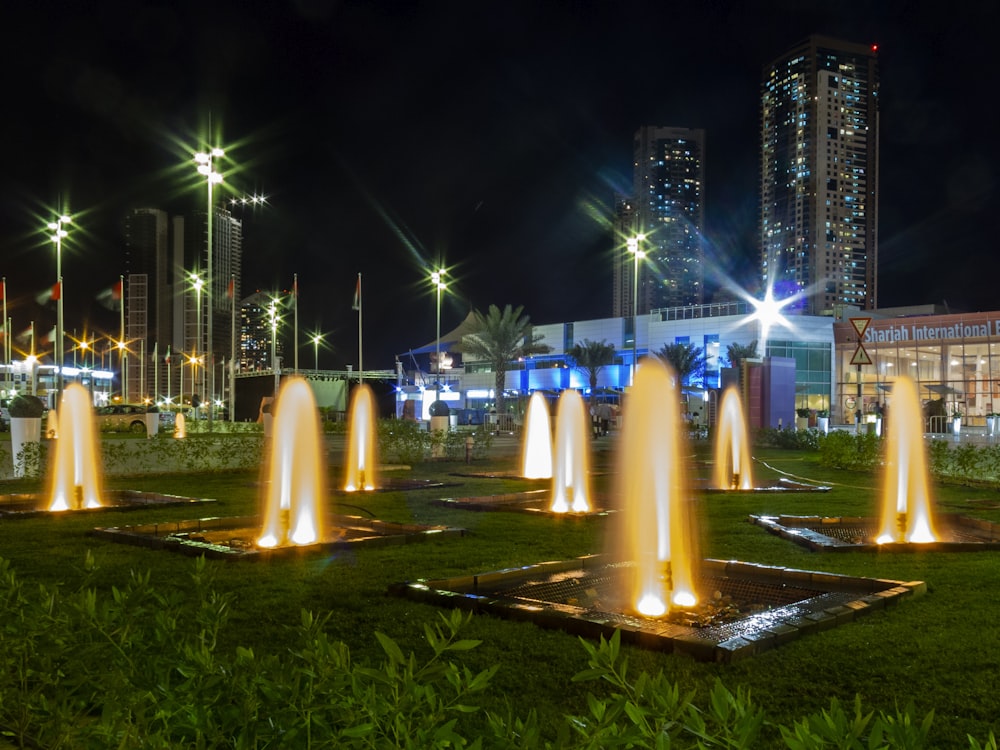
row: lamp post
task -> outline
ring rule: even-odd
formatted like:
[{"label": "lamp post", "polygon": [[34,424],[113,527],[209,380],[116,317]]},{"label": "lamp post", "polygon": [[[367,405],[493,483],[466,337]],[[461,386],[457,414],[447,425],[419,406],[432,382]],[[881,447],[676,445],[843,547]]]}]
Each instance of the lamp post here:
[{"label": "lamp post", "polygon": [[314,346],[314,369],[318,371],[318,352],[319,344],[322,338],[322,334],[314,334],[312,338],[312,342]]},{"label": "lamp post", "polygon": [[[206,333],[207,340],[206,351],[207,360],[212,369],[214,378],[213,341],[213,233],[213,185],[222,182],[222,175],[214,171],[214,159],[224,157],[223,149],[216,147],[208,151],[196,153],[195,158],[198,173],[206,177],[207,185],[207,239],[206,252],[207,258],[206,301],[208,312],[207,318]],[[213,410],[209,407],[208,420],[208,428],[211,432]]]},{"label": "lamp post", "polygon": [[58,292],[57,303],[57,314],[56,337],[54,357],[57,368],[57,399],[61,396],[63,380],[64,353],[63,290],[61,266],[61,252],[62,240],[69,234],[62,227],[72,222],[71,217],[63,214],[47,224],[47,228],[53,232],[52,239],[56,246],[56,272]]},{"label": "lamp post", "polygon": [[637,363],[637,347],[638,327],[637,323],[638,309],[638,288],[639,260],[645,257],[645,252],[639,248],[639,243],[645,240],[645,235],[641,233],[627,240],[628,251],[633,255],[634,260],[633,283],[633,340],[631,384],[634,384],[635,375]]},{"label": "lamp post", "polygon": [[[204,282],[199,273],[190,273],[189,278],[195,291],[196,300],[195,319],[195,333],[193,338],[192,355],[192,359],[197,359],[202,331],[201,304],[201,292]],[[192,370],[192,394],[196,387],[196,382],[193,377],[193,367]],[[202,398],[205,398],[204,386],[202,383]]]},{"label": "lamp post", "polygon": [[126,341],[123,339],[118,341],[117,346],[119,353],[119,364],[121,372],[122,392],[122,403],[127,403],[128,386],[127,371],[127,354]]},{"label": "lamp post", "polygon": [[437,372],[437,376],[435,379],[435,401],[439,400],[441,368],[440,339],[441,295],[446,286],[443,280],[445,270],[438,270],[431,273],[430,279],[436,290],[436,356],[435,360]]},{"label": "lamp post", "polygon": [[271,327],[271,341],[270,362],[271,368],[275,373],[277,372],[276,359],[276,335],[278,320],[276,305],[276,301],[272,298],[269,308],[269,315]]}]

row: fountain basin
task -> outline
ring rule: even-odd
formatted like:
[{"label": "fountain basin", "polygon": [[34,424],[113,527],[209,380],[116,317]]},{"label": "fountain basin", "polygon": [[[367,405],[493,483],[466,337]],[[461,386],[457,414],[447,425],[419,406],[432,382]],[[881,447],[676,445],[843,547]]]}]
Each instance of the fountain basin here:
[{"label": "fountain basin", "polygon": [[936,523],[940,537],[938,541],[922,543],[897,542],[877,544],[875,540],[880,530],[880,519],[863,517],[781,516],[751,515],[749,520],[775,534],[814,551],[877,551],[900,552],[935,551],[980,551],[1000,549],[1000,525],[960,514],[936,514]]},{"label": "fountain basin", "polygon": [[316,544],[282,546],[264,549],[255,545],[260,535],[261,519],[257,516],[233,517],[215,517],[129,526],[96,528],[89,532],[91,536],[113,542],[225,560],[268,559],[305,553],[331,552],[343,546],[380,546],[418,542],[441,537],[461,537],[468,533],[465,529],[441,526],[396,523],[348,515],[330,515],[326,520],[329,533],[326,539]]},{"label": "fountain basin", "polygon": [[648,648],[688,655],[698,660],[728,663],[746,658],[804,635],[840,625],[926,590],[925,583],[854,577],[732,561],[704,560],[701,566],[698,590],[711,592],[716,605],[705,609],[724,612],[690,614],[682,611],[667,618],[648,618],[625,611],[627,580],[633,567],[628,563],[611,563],[603,554],[566,561],[550,562],[470,576],[399,583],[388,588],[391,594],[425,602],[531,622],[588,638],[609,637],[618,630],[623,640]]},{"label": "fountain basin", "polygon": [[526,491],[474,497],[440,498],[434,501],[434,505],[464,510],[486,512],[503,512],[530,513],[558,517],[583,517],[606,516],[613,511],[597,509],[586,512],[555,512],[551,509],[552,503],[552,489],[541,489]]},{"label": "fountain basin", "polygon": [[693,489],[702,491],[709,494],[747,494],[776,492],[781,493],[792,493],[829,492],[831,487],[824,485],[810,484],[785,478],[781,478],[768,483],[756,483],[752,488],[721,488],[712,486],[708,480],[697,481],[693,482]]},{"label": "fountain basin", "polygon": [[[135,490],[105,490],[100,494],[104,504],[100,507],[61,511],[57,513],[91,513],[105,511],[124,511],[155,507],[159,508],[202,503],[215,503],[216,499],[202,499]],[[48,498],[42,495],[33,493],[0,495],[0,518],[24,518],[54,513],[48,509]]]}]

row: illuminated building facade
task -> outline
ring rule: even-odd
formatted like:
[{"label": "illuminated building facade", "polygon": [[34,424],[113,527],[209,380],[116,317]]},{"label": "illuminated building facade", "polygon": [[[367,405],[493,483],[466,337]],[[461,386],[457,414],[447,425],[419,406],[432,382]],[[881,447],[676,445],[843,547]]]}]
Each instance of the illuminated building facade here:
[{"label": "illuminated building facade", "polygon": [[[647,256],[639,263],[638,312],[643,315],[653,309],[701,304],[704,296],[703,262],[705,130],[671,127],[643,126],[636,132],[634,140],[633,200],[627,212],[619,211],[620,226],[615,237],[619,269],[616,278],[631,280],[635,257],[628,251],[627,240],[640,234],[645,235],[638,248]],[[632,315],[630,305],[615,314]]]},{"label": "illuminated building facade", "polygon": [[843,304],[869,310],[877,307],[878,147],[878,68],[875,48],[813,35],[764,67],[761,91],[761,271],[765,288],[771,288],[779,300],[804,290],[803,303],[792,308],[810,314],[821,314]]}]

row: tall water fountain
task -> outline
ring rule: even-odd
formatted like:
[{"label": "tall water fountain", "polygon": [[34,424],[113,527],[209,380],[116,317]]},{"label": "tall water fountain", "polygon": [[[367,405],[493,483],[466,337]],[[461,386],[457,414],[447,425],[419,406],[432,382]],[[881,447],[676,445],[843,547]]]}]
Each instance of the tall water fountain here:
[{"label": "tall water fountain", "polygon": [[718,489],[749,490],[754,488],[752,476],[751,462],[748,431],[738,390],[731,385],[724,393],[720,406],[715,447],[714,478],[714,486]]},{"label": "tall water fountain", "polygon": [[923,418],[917,387],[911,378],[903,376],[894,381],[892,391],[893,428],[887,431],[887,440],[880,529],[875,542],[882,544],[897,542],[923,543],[934,542],[939,538],[934,528],[927,478],[928,473],[923,438]]},{"label": "tall water fountain", "polygon": [[295,377],[284,382],[279,393],[274,413],[265,490],[262,530],[256,545],[265,548],[291,545],[309,545],[324,539],[323,518],[320,505],[326,497],[318,414],[312,391],[306,379]]},{"label": "tall water fountain", "polygon": [[686,468],[681,461],[680,403],[675,374],[657,359],[649,358],[637,369],[634,385],[625,406],[619,458],[620,496],[624,518],[619,558],[634,561],[635,569],[631,601],[636,611],[644,615],[656,617],[666,614],[671,606],[690,607],[697,603],[694,580],[695,535],[690,505],[692,494],[686,480]]},{"label": "tall water fountain", "polygon": [[102,507],[102,494],[99,452],[90,394],[81,384],[72,383],[64,389],[58,413],[57,436],[54,458],[50,472],[50,481],[48,511],[60,511]]},{"label": "tall water fountain", "polygon": [[524,425],[524,436],[522,446],[522,460],[521,477],[534,479],[546,479],[552,477],[552,436],[548,403],[543,395],[536,391],[529,399]]},{"label": "tall water fountain", "polygon": [[373,391],[366,385],[360,385],[353,390],[349,414],[346,473],[344,489],[349,492],[361,490],[370,491],[376,488],[377,440],[377,432],[376,425],[377,407]]},{"label": "tall water fountain", "polygon": [[568,389],[561,394],[557,409],[551,511],[558,513],[586,513],[591,511],[589,480],[590,467],[587,411],[581,396],[577,390]]}]

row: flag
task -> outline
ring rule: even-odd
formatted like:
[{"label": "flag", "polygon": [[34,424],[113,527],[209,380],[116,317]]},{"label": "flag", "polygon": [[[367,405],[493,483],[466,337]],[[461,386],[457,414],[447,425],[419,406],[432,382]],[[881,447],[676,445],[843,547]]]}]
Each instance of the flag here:
[{"label": "flag", "polygon": [[16,338],[20,343],[26,343],[32,339],[33,333],[33,326],[29,326],[29,327],[17,335]]},{"label": "flag", "polygon": [[108,288],[103,290],[97,294],[96,299],[106,308],[110,310],[117,310],[121,307],[122,293],[122,282],[120,280]]},{"label": "flag", "polygon": [[53,326],[51,330],[41,338],[42,343],[54,343],[57,338],[57,327]]},{"label": "flag", "polygon": [[45,289],[43,291],[36,295],[36,302],[40,305],[44,305],[50,301],[58,301],[60,294],[60,282],[56,282],[53,286]]},{"label": "flag", "polygon": [[355,291],[352,305],[352,309],[356,311],[360,311],[361,307],[361,277],[359,273],[358,277]]},{"label": "flag", "polygon": [[231,277],[228,284],[226,294],[228,299],[233,299],[235,294],[235,281],[234,277]]},{"label": "flag", "polygon": [[292,290],[293,297],[298,298],[298,283],[297,274],[295,274],[293,278],[293,292]]},{"label": "flag", "polygon": [[167,354],[166,352],[165,359],[165,364],[168,365],[170,364],[171,353],[171,349],[169,345],[168,344]]},{"label": "flag", "polygon": [[5,280],[0,280],[0,300],[6,301],[6,284]]}]

